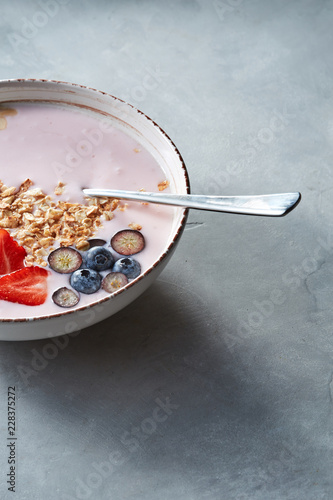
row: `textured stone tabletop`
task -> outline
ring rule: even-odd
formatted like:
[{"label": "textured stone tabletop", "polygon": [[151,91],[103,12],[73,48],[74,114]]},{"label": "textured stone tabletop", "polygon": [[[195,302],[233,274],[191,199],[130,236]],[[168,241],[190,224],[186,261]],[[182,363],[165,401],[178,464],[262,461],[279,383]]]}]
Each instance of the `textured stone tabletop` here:
[{"label": "textured stone tabletop", "polygon": [[[170,500],[333,500],[332,469],[332,390],[333,254],[332,215],[333,117],[332,0],[202,0],[138,1],[14,0],[0,3],[0,78],[43,78],[75,82],[103,90],[130,102],[154,119],[175,142],[183,156],[190,175],[192,192],[211,194],[254,194],[293,191],[302,192],[302,203],[285,218],[262,218],[192,211],[176,253],[155,284],[129,307],[99,324],[81,331],[80,335],[51,340],[0,344],[0,498],[27,500],[111,499]],[[15,494],[8,490],[7,387],[17,387],[17,466]]]}]

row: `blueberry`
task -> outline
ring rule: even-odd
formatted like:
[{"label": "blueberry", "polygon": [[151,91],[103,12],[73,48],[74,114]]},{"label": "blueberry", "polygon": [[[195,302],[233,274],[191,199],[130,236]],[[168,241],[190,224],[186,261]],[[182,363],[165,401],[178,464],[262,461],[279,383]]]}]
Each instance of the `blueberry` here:
[{"label": "blueberry", "polygon": [[129,279],[133,279],[140,275],[141,269],[141,267],[138,261],[130,257],[125,257],[116,261],[112,269],[113,272],[119,272],[125,274]]},{"label": "blueberry", "polygon": [[107,269],[111,268],[114,263],[114,258],[110,251],[105,248],[100,246],[96,246],[88,250],[85,255],[85,259],[86,267],[98,271],[103,271]]},{"label": "blueberry", "polygon": [[81,266],[82,262],[82,257],[80,253],[76,250],[70,247],[59,247],[59,248],[51,252],[48,257],[48,261],[51,268],[55,271],[62,274],[67,274],[71,273],[76,270]]},{"label": "blueberry", "polygon": [[69,289],[66,287],[61,287],[54,292],[52,296],[52,301],[53,299],[54,303],[61,307],[65,307],[65,308],[74,306],[79,302],[80,298],[73,290]]},{"label": "blueberry", "polygon": [[137,230],[126,229],[117,232],[112,238],[110,243],[112,248],[118,253],[125,256],[132,255],[138,253],[144,249],[145,245],[145,241],[144,237],[141,232]]},{"label": "blueberry", "polygon": [[72,274],[70,278],[70,283],[73,288],[79,292],[87,294],[91,294],[97,291],[101,287],[101,283],[102,279],[99,273],[94,270],[90,269],[79,269]]},{"label": "blueberry", "polygon": [[111,272],[105,276],[102,282],[102,287],[106,292],[111,293],[118,291],[121,288],[125,286],[128,282],[128,278],[123,273],[115,272]]},{"label": "blueberry", "polygon": [[102,239],[97,238],[95,239],[89,239],[88,241],[89,245],[89,249],[90,248],[97,246],[103,246],[107,243],[106,241]]}]

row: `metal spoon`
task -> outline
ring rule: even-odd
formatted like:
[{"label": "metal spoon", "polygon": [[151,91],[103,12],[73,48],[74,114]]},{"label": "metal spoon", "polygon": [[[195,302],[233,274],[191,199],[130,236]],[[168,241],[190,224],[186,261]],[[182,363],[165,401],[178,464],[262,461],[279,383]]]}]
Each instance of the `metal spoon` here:
[{"label": "metal spoon", "polygon": [[269,216],[281,216],[285,215],[293,209],[299,203],[301,196],[300,192],[278,194],[247,196],[213,196],[185,194],[186,195],[163,193],[126,191],[105,189],[82,189],[85,195],[93,197],[109,197],[119,199],[178,206],[182,207],[238,214]]}]

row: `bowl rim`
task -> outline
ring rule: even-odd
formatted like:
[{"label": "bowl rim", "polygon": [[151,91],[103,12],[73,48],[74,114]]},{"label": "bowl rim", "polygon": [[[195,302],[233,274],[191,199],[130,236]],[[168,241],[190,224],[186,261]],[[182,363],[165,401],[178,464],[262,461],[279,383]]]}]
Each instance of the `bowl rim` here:
[{"label": "bowl rim", "polygon": [[[119,295],[124,294],[135,285],[140,282],[154,271],[158,265],[166,259],[168,255],[177,243],[184,230],[189,211],[187,208],[183,210],[183,216],[178,224],[172,240],[165,251],[160,256],[147,270],[132,281],[117,291],[90,304],[69,310],[65,310],[58,313],[27,318],[0,318],[0,323],[29,323],[37,321],[43,321],[68,315],[72,315],[110,301]],[[59,85],[60,88],[68,87],[69,88],[78,87],[87,91],[109,97],[128,106],[141,115],[142,119],[149,122],[163,135],[165,139],[171,146],[174,152],[178,157],[185,182],[186,194],[190,194],[190,184],[189,177],[184,160],[175,144],[168,135],[156,122],[143,112],[131,104],[107,92],[96,89],[92,87],[80,84],[58,80],[48,79],[21,78],[15,79],[0,79],[0,89],[7,84],[26,84],[30,82],[37,85],[44,84]],[[18,98],[8,102],[24,102]],[[50,102],[52,105],[52,101],[35,99],[36,101],[43,102]],[[0,104],[7,101],[2,101],[0,92]],[[28,102],[34,102],[34,99],[29,99]]]}]

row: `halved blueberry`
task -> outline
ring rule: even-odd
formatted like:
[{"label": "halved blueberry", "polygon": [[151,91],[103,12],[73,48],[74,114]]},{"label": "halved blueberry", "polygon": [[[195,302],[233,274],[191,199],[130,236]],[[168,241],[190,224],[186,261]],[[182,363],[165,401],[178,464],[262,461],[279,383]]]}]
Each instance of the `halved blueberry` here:
[{"label": "halved blueberry", "polygon": [[59,273],[67,274],[71,273],[75,271],[81,266],[82,262],[82,257],[80,253],[76,250],[70,247],[61,247],[49,253],[48,260],[49,266],[55,271]]},{"label": "halved blueberry", "polygon": [[114,265],[112,269],[113,272],[119,272],[125,274],[129,279],[133,279],[140,275],[141,269],[141,267],[138,261],[130,257],[124,257],[122,258],[117,260]]},{"label": "halved blueberry", "polygon": [[61,287],[54,292],[52,296],[52,299],[56,305],[67,308],[75,306],[79,302],[80,298],[74,291],[66,287]]},{"label": "halved blueberry", "polygon": [[91,248],[98,246],[104,246],[107,242],[105,240],[96,238],[94,239],[89,239],[88,242]]},{"label": "halved blueberry", "polygon": [[90,294],[94,293],[100,289],[101,285],[102,278],[100,274],[96,271],[91,269],[78,269],[71,275],[70,279],[70,283],[72,287],[76,290],[85,294]]},{"label": "halved blueberry", "polygon": [[128,279],[127,278],[123,273],[115,272],[111,272],[105,276],[102,282],[102,287],[106,292],[111,293],[112,293],[118,290],[123,287],[128,283]]},{"label": "halved blueberry", "polygon": [[132,255],[138,253],[144,249],[145,245],[145,241],[144,237],[141,232],[136,230],[126,229],[118,232],[112,237],[111,242],[111,246],[118,254],[123,255]]}]

